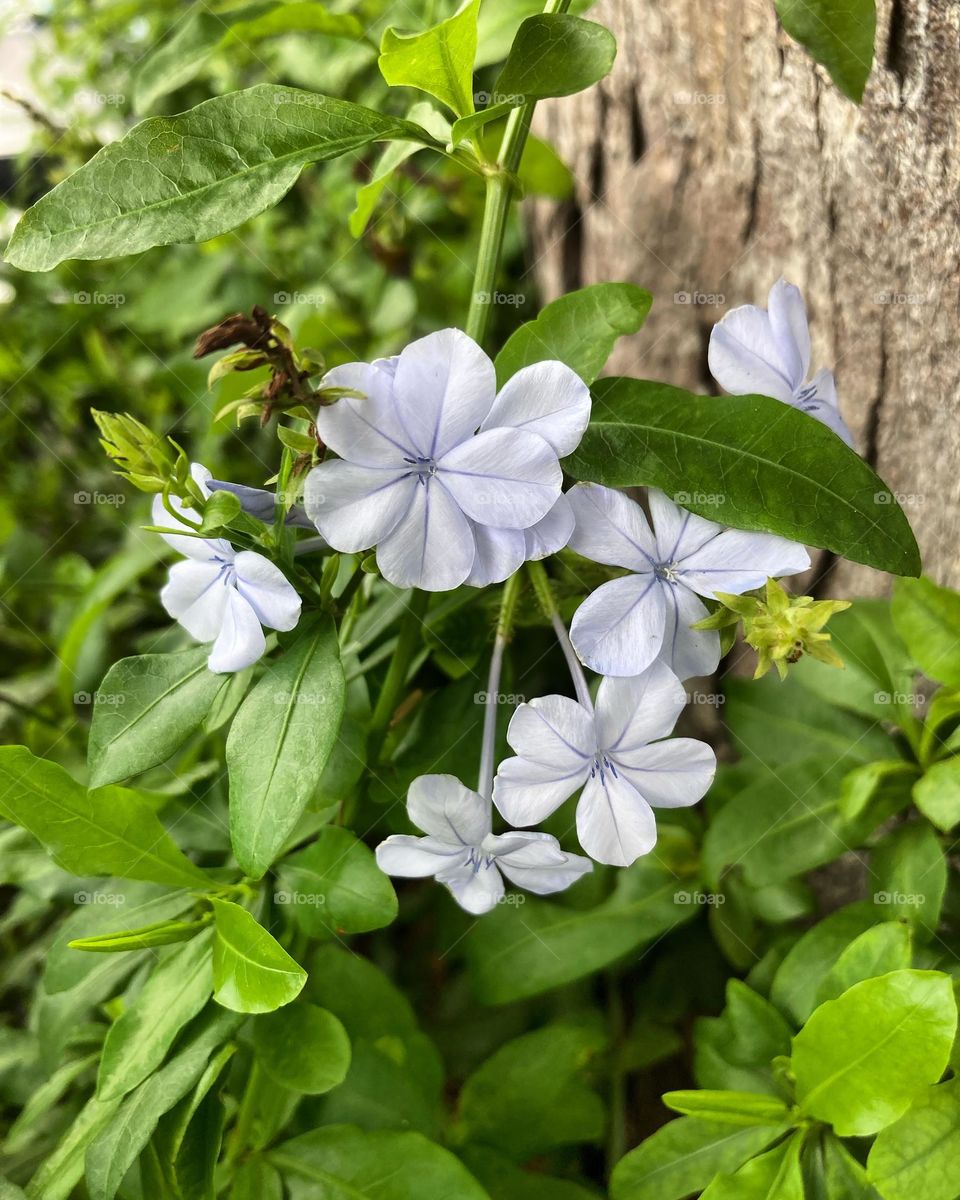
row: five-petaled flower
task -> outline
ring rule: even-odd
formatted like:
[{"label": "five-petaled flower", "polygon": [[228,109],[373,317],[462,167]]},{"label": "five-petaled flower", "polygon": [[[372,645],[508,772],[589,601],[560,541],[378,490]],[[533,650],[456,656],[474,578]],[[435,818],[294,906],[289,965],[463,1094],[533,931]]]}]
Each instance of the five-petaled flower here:
[{"label": "five-petaled flower", "polygon": [[427,836],[391,835],[376,848],[376,860],[386,874],[408,877],[433,876],[449,890],[459,905],[477,916],[492,910],[504,896],[503,876],[518,887],[537,894],[551,894],[565,889],[593,868],[590,860],[562,851],[553,835],[515,830],[497,836],[492,833],[490,801],[464,786],[455,776],[438,774],[417,777],[409,788],[407,805],[409,817]]},{"label": "five-petaled flower", "polygon": [[738,594],[763,586],[769,576],[789,575],[807,568],[811,563],[805,547],[776,535],[730,529],[682,509],[656,489],[648,492],[653,529],[639,504],[617,491],[595,484],[578,484],[567,493],[577,522],[569,544],[575,551],[596,562],[628,568],[632,574],[603,583],[581,604],[572,621],[570,636],[578,655],[587,666],[603,675],[628,676],[637,675],[660,656],[681,679],[712,673],[720,661],[720,638],[715,631],[690,628],[708,615],[700,596],[712,598],[717,591]]},{"label": "five-petaled flower", "polygon": [[798,288],[780,278],[770,290],[767,310],[751,305],[745,305],[729,311],[712,330],[708,350],[708,365],[713,376],[726,391],[735,395],[758,393],[772,397],[808,413],[826,425],[852,447],[853,438],[839,411],[834,377],[830,369],[822,368],[807,382],[811,357],[811,344],[804,301]]},{"label": "five-petaled flower", "polygon": [[626,867],[653,848],[658,837],[653,807],[686,807],[699,801],[711,784],[716,766],[715,754],[705,743],[684,737],[661,741],[671,732],[687,699],[682,684],[663,662],[657,662],[640,675],[630,678],[604,678],[600,684],[594,711],[568,697],[553,694],[521,705],[511,719],[506,738],[517,755],[500,763],[494,785],[493,800],[502,815],[515,826],[536,825],[582,787],[575,815],[580,846],[597,862]]},{"label": "five-petaled flower", "polygon": [[355,390],[361,397],[345,396],[319,411],[317,434],[339,457],[321,462],[307,477],[304,500],[307,512],[332,548],[351,553],[375,547],[382,576],[395,585],[441,592],[468,583],[480,586],[507,578],[528,557],[558,549],[573,528],[568,509],[561,497],[562,474],[558,459],[574,450],[589,420],[590,399],[587,387],[570,368],[555,360],[523,367],[497,392],[494,364],[475,342],[457,329],[446,329],[412,342],[394,359],[343,365],[326,374],[324,386]]},{"label": "five-petaled flower", "polygon": [[[301,598],[277,566],[264,556],[252,551],[237,551],[227,540],[163,533],[164,540],[187,560],[173,565],[159,597],[166,611],[200,642],[213,642],[208,664],[210,670],[217,673],[235,672],[256,662],[264,654],[265,642],[262,626],[278,630],[294,629],[301,613]],[[158,494],[153,501],[152,524],[162,527],[189,526],[171,515]],[[190,472],[205,496],[209,495],[210,472],[195,462]],[[200,519],[195,511],[171,497],[174,510],[195,521]]]}]

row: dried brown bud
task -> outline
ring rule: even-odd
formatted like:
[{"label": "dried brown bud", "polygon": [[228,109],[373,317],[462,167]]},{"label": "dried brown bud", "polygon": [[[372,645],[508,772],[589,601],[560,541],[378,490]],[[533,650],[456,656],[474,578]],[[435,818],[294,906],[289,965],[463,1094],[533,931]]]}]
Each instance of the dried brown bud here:
[{"label": "dried brown bud", "polygon": [[271,318],[260,306],[254,306],[251,315],[236,313],[227,317],[216,325],[206,330],[198,337],[194,350],[193,357],[199,358],[239,343],[243,344],[252,349],[264,350],[269,346]]}]

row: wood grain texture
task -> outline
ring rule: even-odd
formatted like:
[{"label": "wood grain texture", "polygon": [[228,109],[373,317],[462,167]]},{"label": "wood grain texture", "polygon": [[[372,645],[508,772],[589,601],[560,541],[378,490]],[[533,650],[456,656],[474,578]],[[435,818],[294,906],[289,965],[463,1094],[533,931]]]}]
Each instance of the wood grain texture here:
[{"label": "wood grain texture", "polygon": [[[575,197],[562,205],[542,200],[528,203],[533,267],[546,300],[570,288],[609,279],[631,281],[652,290],[656,303],[644,330],[621,343],[608,369],[702,390],[716,390],[706,370],[709,329],[729,306],[764,302],[769,287],[781,273],[800,286],[808,300],[815,364],[834,367],[842,409],[862,452],[903,500],[930,573],[940,582],[960,586],[960,5],[956,0],[878,0],[877,62],[861,110],[845,99],[809,57],[779,30],[771,0],[600,0],[591,15],[613,30],[621,47],[613,72],[602,84],[577,97],[541,104],[536,125],[557,147],[576,175]],[[835,594],[884,593],[890,580],[878,572],[841,561],[817,589]]]}]

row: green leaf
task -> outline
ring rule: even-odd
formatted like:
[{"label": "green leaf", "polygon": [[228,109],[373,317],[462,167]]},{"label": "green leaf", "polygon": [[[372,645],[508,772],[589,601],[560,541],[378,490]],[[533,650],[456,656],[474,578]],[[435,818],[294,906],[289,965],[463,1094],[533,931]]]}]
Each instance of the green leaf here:
[{"label": "green leaf", "polygon": [[743,869],[747,882],[758,887],[792,877],[834,859],[857,844],[857,830],[844,820],[836,805],[849,762],[830,754],[785,763],[762,776],[725,804],[707,830],[703,845],[703,864],[708,880],[717,885],[726,867],[737,866]]},{"label": "green leaf", "polygon": [[544,360],[557,359],[572,368],[589,386],[603,368],[616,342],[620,337],[636,333],[644,324],[652,303],[650,292],[629,283],[604,283],[589,286],[570,293],[546,305],[535,319],[519,327],[508,339],[495,360],[499,387],[521,368]]},{"label": "green leaf", "polygon": [[136,951],[190,940],[205,928],[207,921],[200,919],[192,921],[181,921],[168,919],[144,926],[74,939],[69,942],[69,949],[98,953],[112,953]]},{"label": "green leaf", "polygon": [[94,707],[87,752],[91,787],[127,779],[165,761],[200,727],[229,676],[212,674],[207,668],[208,648],[202,648],[173,654],[153,654],[123,659],[111,666],[98,690],[98,702]]},{"label": "green leaf", "polygon": [[493,87],[493,91],[483,111],[460,118],[453,127],[452,140],[455,144],[472,135],[481,126],[530,101],[570,95],[590,87],[608,74],[613,64],[617,48],[614,36],[601,25],[570,14],[542,13],[528,18],[520,25],[505,64]]},{"label": "green leaf", "polygon": [[372,852],[347,829],[331,826],[321,830],[317,838],[309,847],[285,860],[278,873],[279,890],[275,895],[277,902],[292,906],[292,914],[298,925],[309,934],[319,937],[332,932],[353,934],[369,931],[391,924],[397,914],[397,899],[391,880],[378,868]]},{"label": "green leaf", "polygon": [[867,1175],[885,1200],[953,1200],[960,1192],[960,1080],[952,1079],[920,1094],[903,1116],[880,1132],[870,1151],[867,1163]]},{"label": "green leaf", "polygon": [[237,1029],[239,1021],[233,1014],[212,1010],[200,1019],[187,1042],[174,1058],[127,1097],[114,1117],[89,1148],[86,1155],[86,1183],[92,1200],[112,1200],[129,1169],[149,1140],[161,1117],[173,1108],[200,1079],[212,1055]]},{"label": "green leaf", "polygon": [[119,141],[103,149],[23,215],[8,246],[7,261],[23,270],[45,271],[70,258],[102,259],[135,253],[155,245],[203,241],[223,233],[277,203],[291,189],[305,163],[325,161],[362,148],[373,142],[398,138],[433,145],[433,139],[415,124],[344,101],[270,83],[213,98],[176,117],[154,117],[136,126]]},{"label": "green leaf", "polygon": [[817,993],[818,1004],[836,998],[856,983],[894,971],[910,968],[912,960],[912,939],[910,927],[895,921],[888,921],[867,930],[852,941],[841,953],[824,978]]},{"label": "green leaf", "polygon": [[602,1135],[605,1123],[604,1103],[582,1079],[586,1067],[604,1046],[605,1036],[597,1028],[572,1022],[558,1022],[505,1043],[465,1081],[459,1097],[459,1115],[466,1140],[494,1147],[520,1163],[558,1146],[598,1140]]},{"label": "green leaf", "polygon": [[246,910],[231,902],[212,900],[215,914],[215,935],[213,958],[213,976],[214,998],[226,1008],[243,1013],[262,1013],[271,1012],[291,1002],[303,988],[307,974]]},{"label": "green leaf", "polygon": [[283,1181],[278,1171],[269,1163],[260,1157],[250,1157],[241,1164],[234,1177],[228,1200],[283,1200]]},{"label": "green leaf", "polygon": [[120,787],[104,787],[88,792],[55,763],[36,758],[24,747],[1,747],[0,752],[0,816],[24,828],[43,843],[57,865],[76,875],[111,875],[166,884],[172,887],[208,888],[208,877],[181,853],[156,816],[137,793]]},{"label": "green leaf", "polygon": [[445,104],[459,116],[473,112],[472,75],[477,46],[477,23],[480,0],[466,0],[453,16],[422,33],[402,34],[392,27],[384,30],[378,67],[388,85],[414,87],[431,95]]},{"label": "green leaf", "polygon": [[940,688],[930,700],[924,717],[918,757],[923,765],[928,765],[939,759],[950,756],[960,748],[960,691]]},{"label": "green leaf", "polygon": [[748,1126],[778,1124],[787,1121],[789,1113],[786,1104],[781,1100],[770,1095],[739,1091],[698,1089],[666,1092],[661,1098],[665,1106],[681,1114],[728,1124]]},{"label": "green leaf", "polygon": [[797,1132],[788,1140],[745,1163],[734,1174],[720,1173],[702,1193],[701,1200],[804,1200],[804,1185],[800,1162],[800,1152],[804,1138],[803,1132]]},{"label": "green leaf", "polygon": [[825,1129],[817,1142],[813,1142],[805,1156],[804,1164],[811,1173],[812,1200],[883,1200],[868,1181],[866,1172],[860,1162],[852,1156],[841,1141]]},{"label": "green leaf", "polygon": [[874,902],[884,907],[884,916],[897,917],[929,935],[936,933],[947,885],[947,861],[936,834],[928,822],[919,820],[895,829],[874,850],[870,861],[875,889]]},{"label": "green leaf", "polygon": [[212,992],[211,956],[211,937],[205,933],[163,958],[132,1003],[111,1026],[104,1042],[99,1071],[97,1093],[102,1101],[125,1095],[150,1075],[162,1062],[179,1033],[205,1006]]},{"label": "green leaf", "polygon": [[895,586],[891,608],[894,622],[912,657],[929,678],[952,687],[960,687],[960,640],[957,635],[960,624],[960,594],[948,588],[941,587],[926,577],[898,581]]},{"label": "green leaf", "polygon": [[496,1200],[597,1200],[597,1192],[572,1180],[556,1178],[546,1175],[536,1163],[530,1171],[519,1168],[507,1158],[484,1146],[468,1145],[458,1149],[458,1155],[477,1179]]},{"label": "green leaf", "polygon": [[83,1107],[51,1153],[46,1156],[27,1186],[26,1193],[28,1200],[67,1200],[83,1176],[88,1147],[105,1131],[111,1128],[122,1102],[117,1099],[104,1103],[93,1097]]},{"label": "green leaf", "polygon": [[798,1025],[806,1021],[817,1005],[817,995],[822,982],[845,948],[863,932],[878,923],[878,912],[871,903],[857,902],[831,913],[809,929],[786,954],[773,979],[770,994],[771,1001]]},{"label": "green leaf", "polygon": [[722,1014],[715,1018],[701,1018],[696,1022],[694,1071],[698,1084],[707,1089],[730,1089],[777,1094],[770,1067],[771,1060],[790,1053],[791,1030],[781,1014],[769,1001],[738,979],[729,979],[726,991],[727,1004]]},{"label": "green leaf", "polygon": [[330,618],[324,618],[301,632],[244,700],[233,721],[227,741],[226,758],[229,775],[231,840],[238,861],[246,874],[259,879],[276,858],[316,790],[338,734],[344,708],[345,686],[340,662],[336,630]]},{"label": "green leaf", "polygon": [[681,1200],[705,1188],[718,1173],[735,1171],[742,1163],[768,1146],[782,1134],[784,1126],[734,1128],[726,1123],[683,1117],[668,1123],[626,1155],[615,1167],[611,1179],[611,1200]]},{"label": "green leaf", "polygon": [[766,530],[806,544],[824,547],[855,561],[897,574],[918,575],[921,565],[916,541],[901,507],[869,466],[822,423],[790,406],[763,396],[702,397],[662,384],[624,378],[606,378],[595,382],[593,418],[577,451],[564,462],[564,469],[579,479],[620,487],[646,485],[660,488],[671,497],[685,496],[684,506],[701,515],[743,529]]},{"label": "green leaf", "polygon": [[340,1125],[320,1128],[283,1143],[268,1154],[269,1161],[281,1170],[290,1200],[314,1200],[325,1193],[335,1200],[410,1200],[414,1197],[466,1200],[490,1200],[486,1193],[453,1154],[416,1133],[385,1131],[366,1133],[352,1127]]},{"label": "green leaf", "polygon": [[[475,70],[502,61],[507,57],[520,25],[528,17],[540,13],[544,7],[540,0],[488,0],[481,4],[478,23],[478,49],[475,65]],[[569,11],[581,15],[592,7],[594,0],[574,0],[569,6]]]},{"label": "green leaf", "polygon": [[144,59],[135,74],[133,108],[139,114],[146,112],[158,98],[177,89],[197,76],[213,53],[244,45],[249,46],[265,38],[287,33],[308,32],[360,40],[365,33],[360,21],[350,13],[331,13],[321,4],[311,0],[301,3],[261,3],[216,13],[199,4],[176,27],[173,35]]},{"label": "green leaf", "polygon": [[269,1078],[281,1086],[296,1092],[314,1095],[327,1092],[343,1081],[349,1068],[351,1055],[350,1040],[341,1022],[327,1010],[309,1003],[295,1003],[278,1012],[258,1016],[254,1024],[254,1050],[260,1065]]},{"label": "green leaf", "polygon": [[938,972],[902,970],[858,983],[839,997],[818,1007],[793,1042],[792,1064],[798,1099],[803,1113],[831,1124],[839,1136],[863,1136],[876,1133],[899,1118],[918,1094],[940,1078],[948,1062],[957,1024],[957,1010],[950,978]]},{"label": "green leaf", "polygon": [[209,1200],[213,1190],[210,1181],[219,1153],[221,1141],[223,1109],[217,1090],[213,1090],[236,1050],[235,1044],[227,1043],[214,1053],[197,1081],[176,1105],[161,1117],[152,1140],[152,1147],[171,1191],[178,1193],[186,1200]]},{"label": "green leaf", "polygon": [[871,810],[881,815],[881,821],[908,806],[910,801],[912,786],[918,775],[918,768],[914,763],[892,759],[869,762],[853,769],[843,778],[838,806],[841,816],[847,821],[858,821]]},{"label": "green leaf", "polygon": [[912,795],[917,808],[938,828],[947,834],[960,820],[960,757],[954,757],[932,764],[914,785]]},{"label": "green leaf", "polygon": [[334,944],[319,947],[313,958],[308,994],[310,999],[333,1012],[341,1021],[353,1040],[361,1038],[378,1039],[385,1035],[404,1036],[417,1030],[416,1018],[408,999],[376,965],[352,951]]},{"label": "green leaf", "polygon": [[806,48],[817,62],[824,66],[841,92],[856,103],[860,103],[873,61],[876,14],[875,0],[775,0],[776,9],[785,30],[789,35]]},{"label": "green leaf", "polygon": [[657,938],[696,915],[697,905],[692,902],[697,882],[692,876],[692,848],[686,836],[671,828],[661,828],[656,853],[617,874],[616,888],[610,898],[591,909],[577,909],[529,898],[520,907],[500,906],[474,927],[466,946],[476,991],[483,1003],[503,1004],[540,993],[595,972],[638,947]]}]

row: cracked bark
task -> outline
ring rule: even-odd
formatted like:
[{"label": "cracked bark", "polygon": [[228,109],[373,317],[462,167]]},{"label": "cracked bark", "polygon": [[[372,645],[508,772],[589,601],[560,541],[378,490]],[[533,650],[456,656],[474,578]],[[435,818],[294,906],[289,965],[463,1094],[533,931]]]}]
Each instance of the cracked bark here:
[{"label": "cracked bark", "polygon": [[[768,287],[781,273],[803,289],[810,312],[815,364],[834,366],[842,409],[864,451],[893,490],[903,496],[930,575],[960,587],[957,531],[960,526],[960,425],[955,414],[960,400],[960,4],[955,0],[878,0],[877,62],[861,110],[846,101],[809,57],[778,29],[771,0],[718,0],[708,7],[694,0],[600,0],[592,14],[615,32],[620,46],[614,72],[598,87],[576,97],[540,105],[537,124],[570,164],[577,180],[574,200],[561,205],[538,201],[528,205],[534,268],[545,297],[603,279],[629,279],[651,289],[656,301],[645,331],[619,345],[609,370],[662,379],[697,390],[715,390],[706,371],[705,344],[712,324],[732,305],[764,302]],[[825,587],[832,594],[879,594],[890,581],[867,568],[839,561]],[[704,302],[680,303],[680,293],[697,294]]]}]

